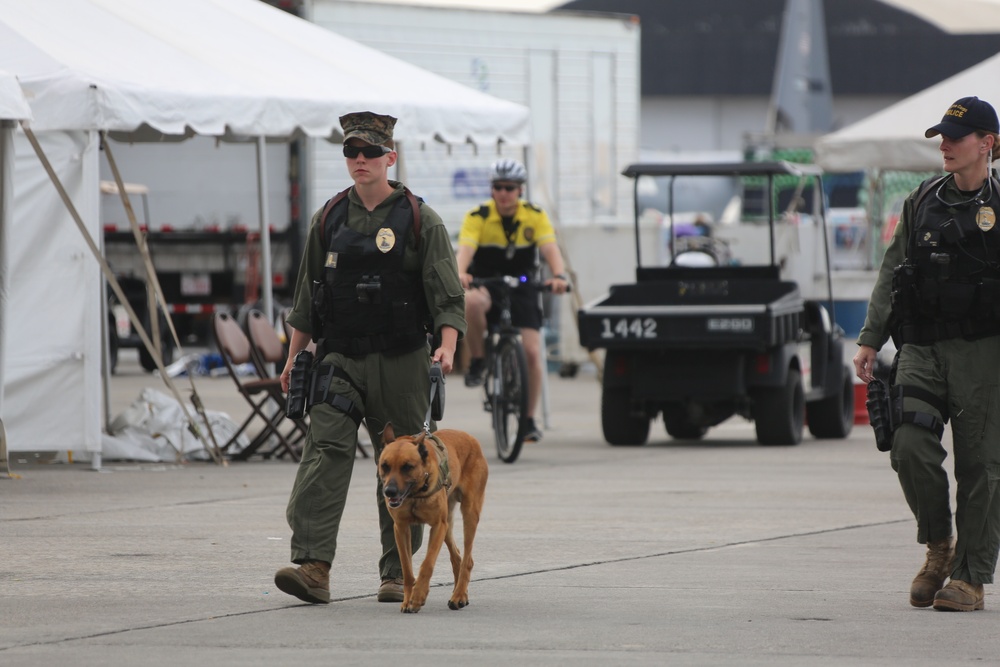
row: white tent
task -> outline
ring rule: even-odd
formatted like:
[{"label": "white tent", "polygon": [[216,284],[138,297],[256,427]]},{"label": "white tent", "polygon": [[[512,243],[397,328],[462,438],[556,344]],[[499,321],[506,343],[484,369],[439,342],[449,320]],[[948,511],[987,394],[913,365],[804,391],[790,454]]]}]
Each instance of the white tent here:
[{"label": "white tent", "polygon": [[[3,315],[7,299],[7,287],[3,267],[8,265],[6,231],[8,229],[13,193],[11,176],[13,164],[13,135],[14,121],[31,119],[30,111],[15,77],[7,72],[0,70],[0,352],[4,347],[6,319]],[[3,413],[4,358],[0,353],[0,417]],[[3,442],[4,428],[0,421],[0,454],[5,454]],[[5,463],[5,457],[0,456],[0,463]]]},{"label": "white tent", "polygon": [[34,114],[34,130],[71,129],[134,131],[146,125],[157,133],[286,137],[298,131],[314,137],[339,136],[338,114],[370,108],[399,117],[396,136],[401,141],[428,140],[525,143],[529,116],[524,107],[489,96],[342,37],[255,0],[0,0],[0,62],[19,77]]},{"label": "white tent", "polygon": [[963,97],[975,95],[1000,107],[1000,53],[970,68],[836,132],[820,137],[815,146],[816,160],[827,171],[852,171],[870,168],[921,171],[939,170],[942,164],[939,149],[940,139],[925,139],[924,131],[938,122],[951,103]]},{"label": "white tent", "polygon": [[[31,124],[91,236],[98,236],[99,131],[129,141],[177,138],[197,133],[234,139],[256,137],[263,152],[263,137],[286,138],[297,134],[339,139],[338,116],[365,108],[399,117],[395,137],[403,143],[429,140],[527,143],[528,109],[469,89],[371,49],[254,0],[0,0],[0,66],[17,75],[34,117]],[[16,143],[15,193],[9,262],[0,267],[10,279],[6,344],[1,350],[8,373],[3,414],[11,450],[100,450],[101,281],[97,265],[21,135]]]},{"label": "white tent", "polygon": [[995,32],[1000,28],[1000,0],[881,0],[882,2],[913,14],[937,26],[945,31],[957,34],[985,34]]}]

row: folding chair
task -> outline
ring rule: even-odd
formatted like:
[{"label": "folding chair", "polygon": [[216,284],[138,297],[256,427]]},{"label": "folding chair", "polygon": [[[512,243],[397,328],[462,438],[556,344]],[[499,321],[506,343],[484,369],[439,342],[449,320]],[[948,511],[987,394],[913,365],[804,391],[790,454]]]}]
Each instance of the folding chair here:
[{"label": "folding chair", "polygon": [[[251,351],[251,359],[257,374],[261,379],[278,378],[280,391],[280,372],[285,365],[287,352],[276,330],[263,313],[256,309],[251,309],[247,315],[246,332]],[[305,436],[308,430],[307,420],[290,420],[295,426],[295,431],[289,434],[293,444],[298,445]],[[286,398],[282,393],[280,403],[283,410]]]},{"label": "folding chair", "polygon": [[[280,363],[282,368],[285,363],[287,353],[274,327],[261,311],[254,309],[248,312],[246,327],[256,370],[261,377],[269,377],[268,367],[270,363]],[[299,443],[307,431],[307,423],[303,420],[294,420],[298,431],[292,443]],[[359,442],[358,449],[364,458],[369,458],[369,454]],[[315,349],[314,345],[310,343],[310,348]],[[362,421],[366,430],[368,426]],[[283,322],[283,327],[288,325]]]},{"label": "folding chair", "polygon": [[[253,361],[250,342],[236,321],[227,313],[216,313],[213,319],[213,330],[216,343],[228,373],[251,408],[251,412],[222,449],[225,453],[256,418],[264,423],[259,432],[253,436],[249,445],[233,457],[245,461],[273,437],[278,441],[276,446],[262,455],[267,458],[278,452],[289,455],[295,462],[300,460],[299,450],[278,427],[284,416],[285,400],[278,377],[263,377],[258,374],[257,379],[241,380],[237,368]],[[264,410],[277,406],[277,411]],[[269,406],[272,401],[276,406]]]}]

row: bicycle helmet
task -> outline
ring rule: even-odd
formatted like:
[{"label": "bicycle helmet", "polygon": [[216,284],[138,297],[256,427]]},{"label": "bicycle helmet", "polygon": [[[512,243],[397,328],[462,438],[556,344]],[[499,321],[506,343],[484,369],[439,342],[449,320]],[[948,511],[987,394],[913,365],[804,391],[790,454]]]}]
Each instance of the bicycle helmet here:
[{"label": "bicycle helmet", "polygon": [[491,164],[490,175],[490,182],[505,181],[514,182],[522,184],[527,180],[527,173],[524,165],[515,160],[509,159],[501,159]]}]

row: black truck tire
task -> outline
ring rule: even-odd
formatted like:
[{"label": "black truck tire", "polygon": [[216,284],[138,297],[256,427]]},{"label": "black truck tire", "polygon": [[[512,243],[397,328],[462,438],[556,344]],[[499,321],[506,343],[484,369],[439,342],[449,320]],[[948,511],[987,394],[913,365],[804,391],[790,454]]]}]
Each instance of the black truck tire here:
[{"label": "black truck tire", "polygon": [[854,388],[852,379],[847,368],[845,366],[840,390],[833,395],[806,405],[806,412],[809,429],[814,437],[826,439],[842,439],[848,436],[853,426],[854,414]]},{"label": "black truck tire", "polygon": [[107,361],[109,373],[116,374],[120,344],[116,326],[115,318],[113,314],[109,312],[107,325],[108,327],[108,336],[109,340],[108,347],[108,357]]},{"label": "black truck tire", "polygon": [[805,402],[800,372],[793,368],[788,371],[785,386],[777,388],[769,388],[759,389],[754,395],[752,413],[755,423],[757,438],[761,445],[795,445],[801,443],[805,413]]},{"label": "black truck tire", "polygon": [[603,437],[612,446],[636,446],[645,444],[648,438],[650,427],[650,421],[649,417],[636,416],[630,413],[629,396],[628,387],[610,387],[605,386],[602,391],[601,410]]},{"label": "black truck tire", "polygon": [[[161,355],[164,368],[173,363],[174,349],[173,343],[169,338],[171,332],[161,329]],[[145,371],[150,372],[157,370],[156,362],[148,351],[145,346],[140,344],[138,351],[140,364]]]}]

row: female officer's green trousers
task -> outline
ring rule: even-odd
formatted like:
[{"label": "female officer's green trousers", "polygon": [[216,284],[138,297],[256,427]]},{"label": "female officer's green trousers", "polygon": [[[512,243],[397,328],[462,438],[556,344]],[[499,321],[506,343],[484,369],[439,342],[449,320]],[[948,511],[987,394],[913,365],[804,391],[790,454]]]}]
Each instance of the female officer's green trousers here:
[{"label": "female officer's green trousers", "polygon": [[[355,463],[358,428],[347,414],[326,404],[317,404],[309,411],[310,425],[286,514],[292,531],[291,560],[297,564],[312,559],[332,563],[335,558],[338,532]],[[329,391],[350,398],[362,410],[374,446],[376,463],[382,448],[381,434],[387,422],[392,422],[396,434],[416,434],[422,430],[429,403],[429,349],[422,347],[415,351],[397,355],[374,353],[358,358],[350,358],[337,353],[327,355],[325,359],[346,371],[363,396],[344,379],[334,378]],[[401,568],[395,544],[392,520],[384,503],[381,482],[377,481],[377,502],[382,550],[379,566],[381,579],[402,577]],[[414,553],[421,546],[422,527],[416,524],[411,534]]]},{"label": "female officer's green trousers", "polygon": [[[955,515],[957,542],[951,578],[975,584],[992,583],[1000,544],[1000,367],[1000,337],[995,336],[973,341],[950,339],[925,346],[905,345],[901,348],[895,385],[918,387],[946,400],[952,432],[957,505]],[[953,534],[948,474],[943,466],[947,453],[935,433],[912,423],[904,423],[895,432],[890,457],[908,503],[917,521],[917,542],[923,543],[945,539]],[[924,412],[941,417],[932,405],[912,397],[905,397],[904,411]]]}]

